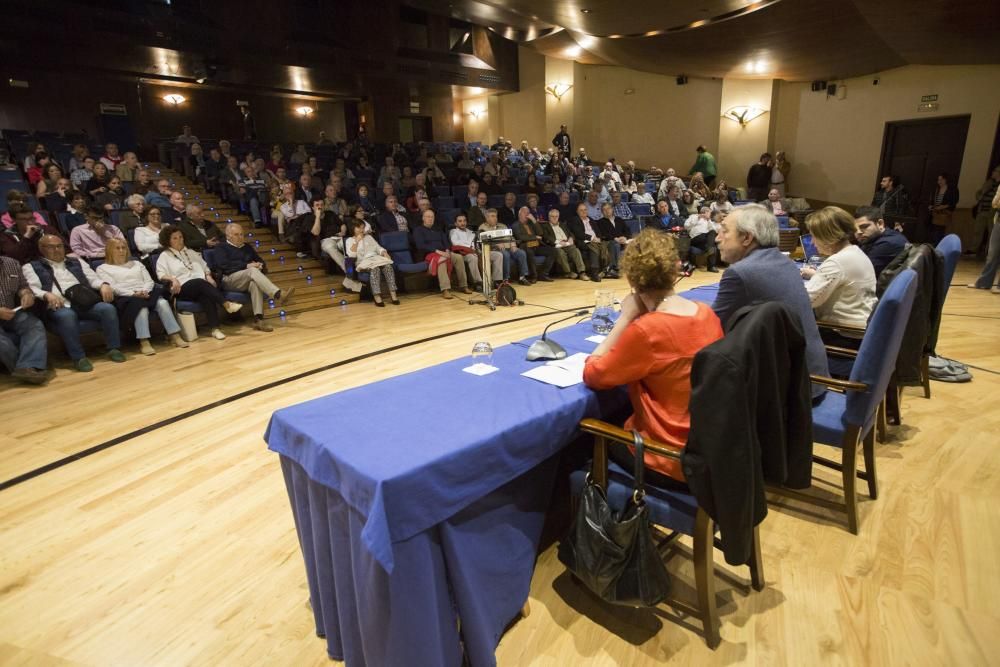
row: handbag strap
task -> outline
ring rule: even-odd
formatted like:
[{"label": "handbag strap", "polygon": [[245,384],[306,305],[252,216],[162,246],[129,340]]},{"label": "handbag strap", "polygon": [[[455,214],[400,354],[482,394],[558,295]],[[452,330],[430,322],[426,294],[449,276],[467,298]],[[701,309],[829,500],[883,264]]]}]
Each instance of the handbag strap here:
[{"label": "handbag strap", "polygon": [[633,501],[636,505],[641,504],[645,495],[644,482],[644,440],[641,434],[634,429],[632,432],[635,449],[634,480],[634,488],[632,497]]}]

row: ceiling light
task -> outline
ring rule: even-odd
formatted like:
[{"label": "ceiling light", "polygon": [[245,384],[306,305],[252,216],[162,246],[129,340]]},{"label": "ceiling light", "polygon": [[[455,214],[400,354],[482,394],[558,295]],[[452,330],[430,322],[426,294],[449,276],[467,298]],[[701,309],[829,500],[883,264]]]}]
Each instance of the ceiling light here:
[{"label": "ceiling light", "polygon": [[175,106],[176,106],[186,101],[185,97],[179,94],[168,94],[163,96],[162,100],[163,99],[167,102]]},{"label": "ceiling light", "polygon": [[733,106],[725,112],[722,116],[739,123],[742,127],[750,122],[767,112],[767,110],[745,105]]},{"label": "ceiling light", "polygon": [[582,52],[582,48],[578,45],[575,45],[569,47],[564,50],[564,53],[567,57],[574,58],[578,57]]},{"label": "ceiling light", "polygon": [[300,106],[295,109],[296,113],[303,117],[306,117],[314,113],[314,109],[309,106]]},{"label": "ceiling light", "polygon": [[592,10],[588,8],[584,8],[580,10],[582,12],[580,13],[588,14],[592,12]]}]

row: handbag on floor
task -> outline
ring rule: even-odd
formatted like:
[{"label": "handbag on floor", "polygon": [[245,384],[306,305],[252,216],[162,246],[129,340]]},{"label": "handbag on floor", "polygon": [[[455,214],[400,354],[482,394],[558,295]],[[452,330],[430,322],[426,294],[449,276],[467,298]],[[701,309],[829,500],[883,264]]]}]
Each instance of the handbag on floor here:
[{"label": "handbag on floor", "polygon": [[578,510],[567,536],[559,545],[558,557],[581,582],[605,601],[630,606],[655,606],[668,596],[670,589],[669,575],[652,537],[643,481],[644,459],[644,444],[642,436],[633,430],[635,450],[634,490],[632,496],[620,514],[610,508],[605,491],[589,476],[580,497]]}]

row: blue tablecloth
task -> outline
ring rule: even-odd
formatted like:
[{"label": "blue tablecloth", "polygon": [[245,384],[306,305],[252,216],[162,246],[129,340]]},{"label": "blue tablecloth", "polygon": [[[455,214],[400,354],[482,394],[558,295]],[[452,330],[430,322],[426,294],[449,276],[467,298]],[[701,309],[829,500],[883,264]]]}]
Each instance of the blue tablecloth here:
[{"label": "blue tablecloth", "polygon": [[719,285],[718,283],[713,283],[715,284],[699,286],[680,293],[679,295],[690,300],[705,303],[711,306],[717,297]]},{"label": "blue tablecloth", "polygon": [[[280,454],[306,567],[318,634],[326,635],[329,655],[353,665],[459,665],[463,648],[472,665],[492,665],[499,636],[526,599],[552,481],[554,455],[575,436],[580,419],[607,415],[628,405],[625,391],[593,392],[582,385],[561,389],[519,376],[537,362],[526,362],[524,346],[496,346],[493,363],[502,370],[483,377],[461,372],[472,361],[467,355],[443,364],[275,411],[265,435],[269,448]],[[596,345],[583,339],[593,334],[589,322],[551,333],[570,353],[592,351]]]}]

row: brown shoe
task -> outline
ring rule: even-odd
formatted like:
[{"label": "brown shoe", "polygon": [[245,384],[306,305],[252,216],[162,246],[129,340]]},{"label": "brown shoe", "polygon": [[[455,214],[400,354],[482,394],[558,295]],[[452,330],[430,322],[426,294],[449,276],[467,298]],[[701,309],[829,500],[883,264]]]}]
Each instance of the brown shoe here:
[{"label": "brown shoe", "polygon": [[473,292],[473,290],[467,286],[462,288],[463,293],[468,294],[472,294]]},{"label": "brown shoe", "polygon": [[262,319],[255,319],[253,326],[254,329],[264,332],[272,332],[273,328],[266,321]]},{"label": "brown shoe", "polygon": [[290,301],[293,296],[295,292],[296,287],[291,287],[289,288],[280,290],[279,301],[279,306],[284,306]]},{"label": "brown shoe", "polygon": [[49,379],[48,372],[30,367],[23,368],[17,368],[11,373],[12,377],[26,383],[38,385],[46,383]]},{"label": "brown shoe", "polygon": [[451,299],[455,298],[451,295],[450,290],[444,289],[446,290],[442,290],[442,297],[445,299]]}]

